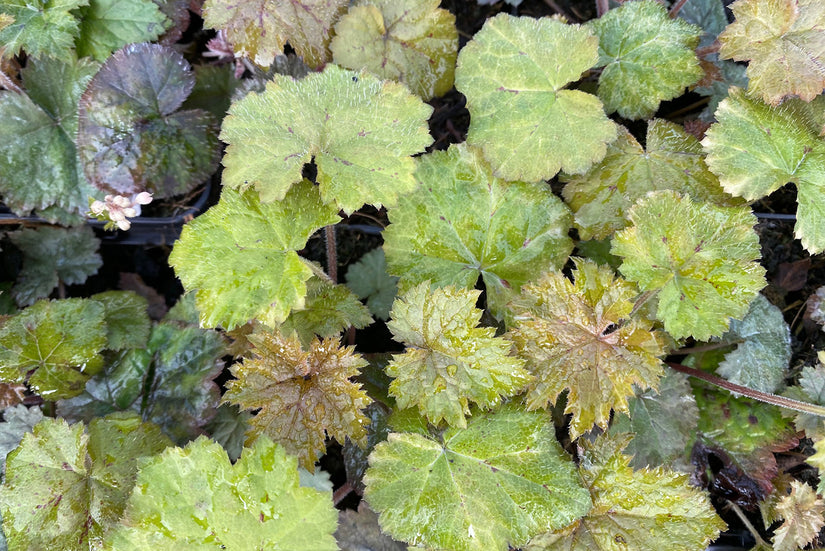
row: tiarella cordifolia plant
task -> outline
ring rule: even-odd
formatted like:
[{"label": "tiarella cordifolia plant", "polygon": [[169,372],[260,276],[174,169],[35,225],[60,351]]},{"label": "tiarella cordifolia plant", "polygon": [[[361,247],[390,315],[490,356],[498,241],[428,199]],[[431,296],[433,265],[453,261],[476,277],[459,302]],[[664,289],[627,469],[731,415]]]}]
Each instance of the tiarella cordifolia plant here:
[{"label": "tiarella cordifolia plant", "polygon": [[[53,420],[19,404],[4,410],[6,468],[0,507],[10,549],[329,548],[368,544],[463,550],[705,549],[725,528],[705,490],[728,491],[730,508],[760,510],[766,526],[777,523],[772,542],[756,543],[780,551],[810,544],[825,524],[823,491],[781,472],[774,455],[811,439],[810,470],[825,468],[825,365],[790,372],[791,335],[780,310],[760,293],[767,283],[750,203],[793,181],[798,191],[796,236],[812,255],[825,251],[823,51],[825,10],[816,0],[737,0],[729,26],[720,0],[679,0],[670,11],[653,0],[631,0],[582,25],[559,18],[495,14],[459,51],[455,17],[435,1],[335,0],[204,1],[203,24],[220,32],[208,47],[236,65],[192,70],[179,52],[151,42],[175,27],[176,2],[135,2],[124,22],[113,17],[116,0],[79,0],[62,4],[0,0],[0,38],[5,48],[0,109],[0,193],[11,208],[71,222],[84,202],[124,230],[135,204],[182,194],[211,174],[218,156],[217,137],[226,145],[219,202],[185,227],[168,260],[188,293],[163,319],[150,321],[145,299],[126,290],[47,302],[55,286],[82,281],[101,265],[86,227],[23,229],[8,235],[24,256],[12,296],[22,308],[0,324],[0,378],[19,394],[23,384],[50,404]],[[348,268],[346,286],[338,283],[334,225],[366,206],[387,211],[382,245]],[[432,100],[453,88],[465,97],[470,120],[466,140],[438,149],[428,131]],[[329,482],[316,466],[332,437],[343,446],[348,482],[369,507],[341,514],[338,533]],[[714,121],[700,139],[675,122],[652,117],[689,87],[710,98],[701,118]],[[343,333],[372,323],[381,318],[403,352],[369,358],[342,344]],[[327,270],[300,253],[319,230],[327,236]],[[236,89],[218,137],[215,118],[225,110],[203,98]],[[223,394],[215,381],[228,355],[235,358]],[[11,77],[21,50],[28,55],[20,82]],[[250,79],[230,85],[237,68],[252,68]],[[287,42],[304,63],[279,55]],[[43,153],[43,163],[31,165],[26,149]],[[732,497],[731,486],[746,488],[748,497]]]}]

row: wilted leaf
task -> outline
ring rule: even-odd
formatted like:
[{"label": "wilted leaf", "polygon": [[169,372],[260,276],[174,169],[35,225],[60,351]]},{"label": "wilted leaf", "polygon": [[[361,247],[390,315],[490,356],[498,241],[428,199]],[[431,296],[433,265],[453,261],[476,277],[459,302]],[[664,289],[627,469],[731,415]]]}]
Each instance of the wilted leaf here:
[{"label": "wilted leaf", "polygon": [[150,0],[88,0],[88,4],[78,9],[75,14],[80,20],[79,33],[75,45],[79,57],[91,57],[101,62],[105,61],[111,53],[127,44],[154,41],[173,23],[160,10],[158,4]]},{"label": "wilted leaf", "polygon": [[148,301],[142,297],[130,291],[108,291],[90,296],[90,298],[103,304],[105,311],[104,315],[107,333],[107,350],[120,350],[128,348],[143,348],[148,344],[151,327],[151,321],[147,313]]},{"label": "wilted leaf", "polygon": [[683,551],[704,551],[726,526],[716,514],[706,493],[690,485],[688,477],[660,467],[635,471],[629,465],[630,457],[621,453],[627,439],[601,436],[593,444],[581,438],[579,473],[591,496],[594,506],[587,515],[566,528],[537,537],[526,547],[526,551],[579,551],[631,549],[635,551],[656,551],[676,549]]},{"label": "wilted leaf", "polygon": [[473,402],[486,410],[500,403],[502,398],[516,394],[530,379],[530,375],[523,369],[524,361],[511,355],[512,346],[509,341],[495,337],[495,327],[477,327],[483,312],[475,307],[480,291],[449,287],[431,289],[428,281],[409,289],[394,302],[388,327],[396,340],[408,346],[404,354],[394,355],[386,370],[387,374],[395,378],[389,386],[389,394],[395,398],[399,408],[417,407],[421,415],[437,426],[442,420],[452,427],[467,427],[465,417],[470,414],[469,403]]},{"label": "wilted leaf", "polygon": [[236,56],[250,58],[255,64],[266,67],[272,64],[275,55],[282,53],[286,41],[314,69],[331,59],[328,48],[332,27],[347,5],[349,0],[250,0],[242,2],[233,2],[229,0],[206,0],[203,6],[204,25],[209,28],[224,30],[230,43],[234,45]]},{"label": "wilted leaf", "polygon": [[749,61],[747,73],[749,80],[749,90],[761,96],[768,104],[777,105],[788,96],[795,95],[809,102],[825,89],[825,73],[822,68],[825,61],[825,5],[819,0],[739,0],[730,6],[737,19],[719,36],[721,57],[738,61]]},{"label": "wilted leaf", "polygon": [[587,491],[576,477],[574,464],[557,442],[549,415],[544,412],[527,412],[508,405],[495,412],[471,416],[466,429],[449,428],[436,439],[424,433],[391,433],[387,442],[378,444],[370,457],[370,467],[367,472],[365,497],[370,506],[379,513],[382,529],[391,536],[415,545],[454,550],[506,551],[509,546],[518,547],[538,533],[562,527],[584,515],[592,507]]},{"label": "wilted leaf", "polygon": [[389,275],[383,248],[378,248],[367,253],[357,262],[348,267],[346,275],[346,285],[361,299],[365,299],[370,312],[376,317],[387,321],[394,298],[396,297],[398,277]]},{"label": "wilted leaf", "polygon": [[342,510],[339,514],[338,528],[335,534],[336,540],[343,551],[405,551],[409,548],[404,544],[394,540],[382,532],[378,520],[378,516],[362,501],[359,505],[357,511],[349,510]]},{"label": "wilted leaf", "polygon": [[88,0],[1,0],[0,5],[0,12],[12,17],[11,23],[0,30],[0,43],[3,47],[0,51],[6,57],[16,56],[22,48],[31,58],[56,57],[69,61],[73,55],[74,40],[79,31],[77,19],[71,10],[88,4]]},{"label": "wilted leaf", "polygon": [[87,380],[101,370],[103,362],[99,353],[106,345],[106,330],[104,324],[104,307],[96,301],[80,299],[65,299],[57,301],[41,301],[10,318],[0,328],[0,377],[5,382],[22,382],[29,371],[35,370],[29,378],[29,386],[45,399],[51,401],[80,395]]},{"label": "wilted leaf", "polygon": [[623,258],[621,272],[628,279],[638,284],[642,292],[655,292],[658,300],[656,315],[670,335],[677,339],[692,336],[698,340],[706,340],[726,332],[731,318],[741,319],[747,312],[749,304],[766,284],[764,277],[765,269],[755,262],[760,256],[758,237],[753,228],[757,220],[748,207],[720,207],[707,203],[694,202],[691,198],[671,191],[657,191],[638,201],[628,213],[632,226],[615,234],[611,252]]},{"label": "wilted leaf", "polygon": [[128,45],[111,56],[89,84],[79,103],[78,153],[86,175],[91,183],[106,193],[129,196],[145,191],[153,193],[156,200],[186,193],[205,180],[216,168],[220,154],[215,120],[209,113],[198,110],[178,110],[194,86],[194,77],[188,64],[181,54],[168,47],[143,43]]},{"label": "wilted leaf", "polygon": [[385,251],[390,272],[403,278],[399,282],[401,292],[428,279],[437,286],[453,285],[474,289],[480,274],[483,279],[487,295],[488,306],[495,316],[501,317],[506,303],[523,284],[550,269],[561,269],[573,246],[567,234],[571,223],[569,211],[546,185],[504,181],[494,176],[490,167],[475,148],[454,144],[447,152],[437,151],[421,157],[415,175],[420,184],[415,191],[401,198],[397,207],[387,210],[391,223],[383,233]]},{"label": "wilted leaf", "polygon": [[292,309],[303,308],[307,292],[306,283],[313,271],[296,253],[316,230],[340,220],[336,206],[323,204],[317,190],[308,181],[292,188],[283,202],[261,203],[257,193],[252,190],[240,193],[224,186],[218,204],[185,226],[169,258],[169,262],[187,290],[196,293],[196,303],[201,315],[201,324],[206,327],[221,326],[229,331],[254,318],[271,325],[283,322]]},{"label": "wilted leaf", "polygon": [[384,79],[396,80],[405,84],[415,93],[425,99],[443,95],[452,88],[458,47],[458,34],[455,24],[455,16],[445,9],[439,8],[440,0],[358,0],[335,25],[335,35],[330,46],[336,64],[355,70],[364,69]]},{"label": "wilted leaf", "polygon": [[223,182],[225,186],[242,189],[254,187],[263,202],[281,200],[292,186],[302,180],[302,171],[305,164],[314,161],[322,197],[326,203],[336,203],[349,214],[366,203],[378,206],[395,204],[398,196],[413,189],[414,161],[409,156],[420,152],[433,141],[425,123],[433,109],[398,83],[384,81],[365,73],[358,73],[328,65],[322,73],[313,73],[298,81],[278,74],[261,94],[251,93],[231,106],[222,128],[221,139],[229,144],[222,162],[225,167]]},{"label": "wilted leaf", "polygon": [[89,226],[67,228],[44,226],[36,228],[27,228],[7,234],[9,238],[23,254],[23,265],[18,275],[18,280],[11,292],[16,302],[22,306],[28,306],[40,299],[48,297],[60,282],[69,285],[84,283],[89,276],[96,274],[103,263],[98,251],[100,243]]},{"label": "wilted leaf", "polygon": [[170,448],[142,464],[122,523],[107,539],[107,549],[119,550],[154,551],[159,549],[240,550],[265,549],[296,549],[330,551],[338,549],[331,534],[335,531],[337,515],[329,495],[310,488],[299,487],[296,460],[263,436],[233,465],[220,445],[202,437],[183,448]]},{"label": "wilted leaf", "polygon": [[563,192],[566,202],[574,212],[576,225],[581,239],[604,239],[628,225],[627,212],[634,203],[651,191],[669,189],[689,195],[696,201],[707,201],[722,206],[731,206],[745,201],[732,198],[723,191],[716,176],[709,171],[704,161],[704,153],[698,140],[685,132],[681,126],[661,119],[649,121],[644,149],[627,129],[620,128],[619,138],[609,146],[605,158],[581,176],[564,175],[561,179],[566,182]]},{"label": "wilted leaf", "polygon": [[794,479],[791,483],[791,494],[783,497],[776,507],[777,515],[785,521],[776,529],[773,539],[773,546],[775,551],[795,551],[806,546],[816,537],[825,524],[825,500],[818,496],[808,484]]},{"label": "wilted leaf", "polygon": [[603,158],[608,144],[615,139],[617,127],[604,113],[601,100],[582,91],[562,89],[598,62],[598,40],[590,29],[548,18],[516,17],[500,14],[487,20],[482,28],[460,52],[456,72],[456,88],[466,96],[471,119],[467,142],[480,147],[493,167],[495,175],[507,180],[537,181],[552,178],[560,169],[570,173],[581,173]]},{"label": "wilted leaf", "polygon": [[592,29],[599,39],[599,59],[596,67],[604,67],[599,78],[598,94],[609,114],[616,111],[623,117],[631,119],[649,118],[655,113],[661,101],[669,100],[681,95],[687,87],[697,82],[702,75],[698,59],[694,51],[702,34],[701,29],[682,20],[670,18],[664,6],[652,0],[630,1],[591,22]]},{"label": "wilted leaf", "polygon": [[508,335],[515,344],[519,355],[527,361],[526,367],[535,377],[528,389],[525,402],[530,409],[551,407],[563,391],[568,390],[565,413],[573,413],[570,429],[572,439],[589,430],[595,425],[607,429],[611,409],[628,412],[628,398],[634,395],[633,384],[643,389],[656,388],[664,369],[660,358],[664,353],[664,340],[660,332],[652,330],[652,322],[640,317],[629,319],[638,292],[632,284],[616,277],[610,268],[598,266],[592,261],[573,258],[576,267],[573,283],[560,272],[548,272],[535,283],[523,286],[521,293],[509,306],[513,314],[514,326]]},{"label": "wilted leaf", "polygon": [[64,420],[45,418],[34,427],[34,432],[26,435],[18,449],[7,456],[6,480],[0,491],[0,508],[2,512],[4,530],[12,549],[60,549],[99,548],[105,533],[117,524],[121,517],[136,477],[138,459],[159,453],[171,443],[156,426],[142,423],[134,414],[115,414],[106,418],[93,420],[85,434],[83,422],[69,427]]},{"label": "wilted leaf", "polygon": [[17,448],[25,434],[31,432],[33,428],[43,417],[42,410],[38,407],[33,407],[29,408],[22,404],[20,404],[3,409],[3,421],[0,425],[0,479],[4,476],[5,472],[7,455],[16,448]]},{"label": "wilted leaf", "polygon": [[342,348],[333,340],[313,340],[305,352],[296,336],[286,338],[275,332],[263,331],[249,336],[249,340],[254,344],[254,356],[232,366],[232,374],[237,378],[228,383],[223,401],[238,405],[244,410],[259,410],[251,420],[248,441],[253,441],[263,434],[276,440],[290,453],[297,456],[302,467],[313,472],[316,459],[326,451],[325,438],[326,434],[344,443],[346,436],[358,441],[365,437],[367,419],[361,411],[371,401],[358,384],[349,381],[367,362],[354,353],[353,347]]}]

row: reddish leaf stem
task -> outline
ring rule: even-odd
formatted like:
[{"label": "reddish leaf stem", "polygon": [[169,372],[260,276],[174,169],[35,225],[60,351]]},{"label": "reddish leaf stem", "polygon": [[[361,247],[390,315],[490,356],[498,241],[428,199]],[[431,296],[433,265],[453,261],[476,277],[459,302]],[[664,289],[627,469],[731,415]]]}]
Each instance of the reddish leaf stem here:
[{"label": "reddish leaf stem", "polygon": [[609,0],[596,0],[596,11],[597,17],[602,17],[609,9]]},{"label": "reddish leaf stem", "polygon": [[324,230],[327,262],[327,274],[334,284],[338,282],[337,269],[336,235],[334,225],[327,225]]},{"label": "reddish leaf stem", "polygon": [[333,496],[333,504],[336,506],[354,490],[354,488],[348,480],[341,487],[334,491]]},{"label": "reddish leaf stem", "polygon": [[682,8],[687,2],[687,0],[677,0],[672,6],[669,12],[669,18],[676,18],[679,12]]}]

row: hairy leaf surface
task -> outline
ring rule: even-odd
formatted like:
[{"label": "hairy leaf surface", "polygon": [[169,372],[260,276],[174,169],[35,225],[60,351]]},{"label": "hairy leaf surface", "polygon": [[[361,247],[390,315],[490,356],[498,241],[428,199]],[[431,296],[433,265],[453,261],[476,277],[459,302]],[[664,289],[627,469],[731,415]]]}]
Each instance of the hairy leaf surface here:
[{"label": "hairy leaf surface", "polygon": [[196,292],[196,303],[201,315],[201,324],[206,327],[221,326],[229,331],[254,318],[273,325],[284,321],[292,309],[303,308],[307,292],[306,283],[313,271],[296,253],[316,230],[340,220],[335,206],[323,204],[317,191],[308,181],[294,187],[282,202],[261,203],[258,194],[251,190],[240,192],[224,187],[218,204],[185,226],[169,258],[170,262],[187,291]]},{"label": "hairy leaf surface", "polygon": [[[818,405],[825,405],[825,366],[822,362],[825,357],[825,351],[819,351],[819,361],[816,366],[806,366],[802,368],[799,384],[788,388],[782,393],[786,397],[800,401],[808,402]],[[798,431],[804,431],[807,437],[817,441],[825,439],[825,420],[819,416],[802,412],[795,412],[794,423]]]},{"label": "hairy leaf surface", "polygon": [[523,286],[521,294],[510,304],[515,324],[508,334],[535,379],[530,383],[526,398],[528,409],[551,407],[563,391],[568,390],[565,412],[573,415],[570,428],[572,438],[590,430],[594,424],[606,429],[612,410],[628,412],[628,398],[634,395],[633,384],[643,389],[656,388],[664,369],[660,358],[664,353],[664,340],[660,332],[652,330],[652,322],[640,317],[629,319],[637,291],[634,285],[614,275],[610,268],[598,266],[592,261],[573,258],[576,268],[573,283],[560,272],[548,272],[535,283]]},{"label": "hairy leaf surface", "polygon": [[387,320],[397,292],[398,277],[389,275],[384,249],[378,248],[367,253],[357,262],[349,266],[346,275],[346,284],[361,300],[366,300],[366,304],[372,314],[379,319]]},{"label": "hairy leaf surface", "polygon": [[382,81],[370,74],[353,72],[329,64],[322,73],[313,73],[300,80],[280,75],[269,81],[263,93],[251,93],[231,106],[223,125],[220,138],[229,144],[222,162],[226,168],[223,177],[223,185],[242,190],[253,186],[264,202],[281,200],[292,186],[302,180],[302,171],[305,164],[313,160],[317,168],[317,179],[325,202],[336,203],[349,214],[366,203],[378,206],[395,204],[398,195],[412,190],[414,162],[409,156],[420,152],[432,142],[425,123],[433,109],[413,95],[402,84]]},{"label": "hairy leaf surface", "polygon": [[632,226],[615,234],[611,252],[623,258],[620,270],[626,278],[637,283],[642,291],[656,293],[658,301],[656,315],[670,335],[677,339],[693,335],[697,340],[706,340],[726,332],[731,318],[741,319],[747,312],[749,304],[765,285],[764,268],[754,261],[760,258],[758,237],[753,228],[757,220],[748,207],[718,207],[712,204],[695,202],[690,198],[671,191],[650,192],[628,212]]},{"label": "hairy leaf surface", "polygon": [[88,4],[89,0],[1,0],[0,5],[0,12],[13,18],[9,24],[0,30],[0,43],[5,47],[1,50],[4,56],[9,57],[17,55],[23,49],[31,58],[52,57],[61,58],[66,61],[71,60],[74,41],[79,32],[78,21],[71,10]]},{"label": "hairy leaf surface", "polygon": [[504,181],[496,177],[477,149],[455,144],[445,152],[434,152],[420,158],[415,174],[420,186],[415,191],[403,197],[396,208],[389,209],[390,226],[383,233],[385,250],[390,273],[401,276],[399,286],[402,291],[427,280],[438,286],[454,285],[474,289],[480,273],[485,284],[488,306],[496,316],[501,317],[505,303],[523,284],[549,269],[561,269],[573,246],[567,234],[571,223],[569,211],[547,185]]},{"label": "hairy leaf surface", "polygon": [[450,426],[463,428],[467,426],[465,418],[470,412],[469,403],[473,402],[485,409],[495,406],[505,397],[516,394],[530,379],[529,373],[523,369],[524,361],[511,355],[511,343],[495,336],[495,327],[477,327],[483,312],[475,307],[480,291],[449,287],[432,289],[427,281],[401,295],[394,303],[388,327],[396,340],[405,344],[408,348],[404,354],[394,355],[386,370],[387,374],[395,378],[389,386],[389,394],[395,398],[399,409],[414,407],[435,426],[443,420]]},{"label": "hairy leaf surface", "polygon": [[88,0],[88,4],[80,8],[75,12],[80,21],[79,34],[75,46],[79,57],[91,57],[101,62],[105,61],[111,53],[127,44],[153,41],[159,37],[172,23],[160,9],[158,4],[152,0]]},{"label": "hairy leaf surface", "polygon": [[694,50],[702,33],[701,29],[680,19],[671,19],[662,5],[652,0],[630,1],[596,19],[590,24],[598,37],[599,54],[598,67],[603,67],[599,80],[598,94],[609,114],[616,111],[623,117],[630,119],[650,118],[655,112],[661,101],[670,100],[682,94],[685,88],[697,82],[703,73]]},{"label": "hairy leaf surface", "polygon": [[335,36],[330,45],[335,63],[350,69],[364,69],[384,79],[390,79],[405,83],[413,92],[425,99],[443,95],[452,88],[458,47],[458,34],[455,24],[455,16],[445,9],[439,8],[440,0],[360,0],[351,7],[335,26]]},{"label": "hairy leaf surface", "polygon": [[496,176],[508,180],[537,181],[551,178],[560,170],[570,173],[581,173],[604,157],[607,145],[615,139],[618,127],[606,117],[600,99],[581,91],[563,89],[598,62],[598,40],[588,28],[564,23],[548,18],[516,17],[501,14],[487,20],[482,28],[460,52],[456,72],[456,88],[466,96],[471,119],[467,142],[482,149]]},{"label": "hairy leaf surface", "polygon": [[776,514],[785,521],[776,529],[773,539],[773,550],[778,551],[794,551],[805,547],[816,537],[825,524],[825,502],[808,484],[794,479],[791,483],[791,493],[783,497],[776,506]]},{"label": "hairy leaf surface", "polygon": [[473,415],[465,429],[449,428],[437,438],[421,433],[391,433],[387,442],[378,444],[370,457],[370,467],[367,472],[365,497],[371,507],[379,513],[382,529],[393,537],[416,545],[457,550],[502,551],[522,545],[531,537],[541,532],[562,527],[584,515],[591,505],[587,491],[577,479],[573,463],[557,442],[549,416],[543,412],[526,412],[508,404],[496,412]]},{"label": "hairy leaf surface", "polygon": [[305,352],[297,337],[285,337],[277,332],[263,331],[248,336],[254,347],[254,356],[232,366],[232,374],[237,378],[228,384],[222,401],[237,404],[242,410],[260,410],[250,421],[251,427],[247,434],[248,441],[253,441],[263,434],[279,443],[290,453],[298,457],[301,466],[312,472],[317,458],[326,451],[325,438],[327,434],[343,443],[347,436],[357,441],[365,438],[367,418],[362,411],[371,400],[358,384],[350,381],[367,362],[354,353],[353,347],[340,347],[334,339],[325,340],[313,339]]}]

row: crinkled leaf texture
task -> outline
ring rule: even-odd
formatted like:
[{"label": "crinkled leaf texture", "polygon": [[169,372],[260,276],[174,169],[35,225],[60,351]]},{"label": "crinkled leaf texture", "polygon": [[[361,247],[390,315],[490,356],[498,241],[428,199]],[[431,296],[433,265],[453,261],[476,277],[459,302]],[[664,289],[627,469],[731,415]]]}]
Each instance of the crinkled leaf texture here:
[{"label": "crinkled leaf texture", "polygon": [[385,254],[383,248],[378,248],[367,253],[357,262],[348,267],[346,275],[346,284],[361,300],[366,300],[366,304],[372,314],[379,319],[387,320],[397,292],[398,277],[389,275]]},{"label": "crinkled leaf texture", "polygon": [[277,74],[262,93],[251,93],[231,106],[224,121],[220,137],[229,144],[222,162],[225,167],[223,182],[225,186],[238,189],[254,188],[265,202],[281,200],[292,186],[302,180],[302,171],[305,164],[313,160],[317,168],[317,179],[325,202],[336,203],[349,214],[366,203],[378,206],[395,204],[398,195],[412,190],[414,162],[410,156],[420,152],[433,141],[425,123],[433,109],[399,83],[380,80],[374,76],[328,65],[322,73],[313,73],[299,80]]},{"label": "crinkled leaf texture", "polygon": [[79,31],[77,19],[71,10],[87,5],[89,0],[3,0],[0,4],[0,12],[14,18],[9,24],[0,30],[0,42],[4,47],[1,52],[7,57],[17,55],[22,48],[31,58],[51,57],[62,58],[67,61],[71,58],[74,41]]},{"label": "crinkled leaf texture", "polygon": [[677,339],[690,336],[700,340],[708,340],[713,336],[719,336],[727,330],[731,318],[741,319],[747,312],[750,303],[765,285],[764,268],[754,261],[760,258],[759,239],[753,228],[757,220],[748,207],[720,207],[707,203],[698,202],[672,191],[656,191],[638,201],[628,213],[632,226],[614,235],[611,252],[624,259],[620,269],[626,278],[637,283],[642,291],[656,293],[658,301],[656,315],[670,335]]},{"label": "crinkled leaf texture", "polygon": [[747,72],[750,90],[772,105],[777,105],[788,96],[798,96],[805,101],[810,101],[825,89],[825,5],[819,0],[739,0],[730,6],[736,19],[719,37],[721,57],[738,61],[749,61]]},{"label": "crinkled leaf texture", "polygon": [[240,2],[229,0],[206,0],[203,6],[204,23],[206,27],[225,31],[229,42],[233,45],[236,56],[249,58],[258,66],[269,67],[277,54],[282,53],[286,41],[313,68],[318,68],[331,59],[328,46],[333,25],[348,4],[348,0],[247,0]]},{"label": "crinkled leaf texture", "polygon": [[38,407],[26,407],[23,403],[3,409],[3,421],[0,425],[0,479],[5,475],[6,461],[7,455],[17,447],[26,433],[32,432],[33,428],[43,417],[42,410]]},{"label": "crinkled leaf texture", "polygon": [[178,110],[194,86],[194,76],[184,57],[171,48],[156,44],[140,43],[126,46],[111,56],[89,83],[79,103],[78,151],[85,174],[93,185],[106,193],[129,196],[145,191],[153,193],[156,198],[165,198],[186,193],[209,177],[217,166],[220,152],[217,136],[217,123],[210,113],[198,110]]},{"label": "crinkled leaf texture", "polygon": [[788,100],[778,107],[772,107],[740,89],[731,89],[728,98],[720,103],[715,115],[719,122],[709,129],[702,143],[708,153],[706,161],[711,170],[719,176],[720,182],[726,191],[753,201],[770,194],[791,181],[797,186],[797,219],[794,233],[811,254],[825,251],[825,232],[820,231],[825,224],[825,193],[823,187],[825,180],[825,143],[820,136],[823,129],[822,118],[825,111],[825,99],[806,104],[797,99]]},{"label": "crinkled leaf texture", "polygon": [[354,347],[340,347],[336,339],[321,340],[314,338],[305,351],[297,337],[285,337],[276,331],[263,330],[247,337],[254,346],[253,356],[232,367],[232,374],[237,378],[228,383],[223,401],[238,405],[242,410],[259,410],[251,420],[248,441],[253,441],[263,435],[273,439],[298,458],[301,466],[310,471],[314,471],[316,459],[326,451],[325,438],[327,434],[342,443],[348,437],[354,440],[365,439],[368,420],[362,411],[371,401],[359,384],[349,381],[368,363],[354,352]]},{"label": "crinkled leaf texture", "polygon": [[415,191],[401,198],[397,207],[387,211],[391,224],[383,233],[385,251],[390,273],[401,276],[399,284],[402,291],[427,280],[438,286],[455,285],[474,289],[480,273],[485,284],[488,306],[496,317],[503,317],[505,304],[523,284],[549,269],[561,269],[573,247],[568,234],[572,220],[569,211],[545,184],[504,181],[494,176],[490,167],[477,149],[462,145],[453,145],[445,152],[434,152],[420,158],[415,176],[419,184]]},{"label": "crinkled leaf texture", "polygon": [[91,57],[101,62],[105,61],[111,53],[127,44],[154,41],[173,23],[160,9],[159,4],[169,4],[173,1],[161,0],[157,2],[150,0],[89,0],[88,5],[81,7],[76,13],[80,20],[79,34],[75,46],[79,57]]},{"label": "crinkled leaf texture", "polygon": [[680,19],[671,19],[663,5],[651,0],[626,2],[618,8],[611,10],[590,24],[598,37],[599,55],[598,67],[604,67],[599,78],[598,94],[609,114],[616,111],[623,117],[630,119],[650,118],[658,108],[661,101],[670,100],[682,94],[685,88],[697,82],[703,73],[694,49],[698,45],[701,29]]},{"label": "crinkled leaf texture", "polygon": [[71,214],[78,218],[79,213],[88,208],[88,195],[95,191],[87,182],[77,160],[77,151],[74,143],[77,130],[77,105],[83,91],[98,69],[98,64],[88,59],[78,60],[73,56],[66,60],[43,59],[30,61],[22,71],[23,82],[28,94],[19,94],[4,90],[0,91],[0,150],[0,192],[6,205],[18,214],[26,215],[33,209],[66,211],[62,215],[57,212],[38,213],[51,221],[79,222],[62,218]]},{"label": "crinkled leaf texture", "polygon": [[816,537],[825,524],[825,502],[808,484],[794,479],[791,483],[791,493],[780,500],[776,507],[777,515],[785,520],[776,530],[773,539],[773,550],[778,551],[795,551],[806,546]]},{"label": "crinkled leaf texture", "polygon": [[581,459],[578,470],[584,484],[590,491],[594,506],[587,515],[566,528],[537,537],[526,547],[526,551],[577,551],[608,550],[660,551],[664,550],[703,551],[727,525],[717,516],[707,494],[691,485],[686,474],[679,474],[664,468],[645,468],[635,471],[629,465],[630,457],[621,453],[628,439],[601,436],[593,444],[584,439],[580,440]]},{"label": "crinkled leaf texture", "polygon": [[574,258],[573,283],[560,272],[549,272],[536,282],[524,286],[521,293],[509,306],[513,314],[514,326],[508,334],[535,379],[530,383],[525,401],[529,409],[552,407],[562,391],[568,390],[565,412],[573,414],[570,429],[572,439],[589,430],[595,424],[606,430],[612,410],[628,412],[628,397],[634,396],[633,384],[643,389],[656,388],[663,371],[664,339],[660,332],[652,330],[652,322],[641,317],[630,318],[634,300],[638,293],[634,285],[616,276],[610,268],[596,265],[593,261]]},{"label": "crinkled leaf texture", "polygon": [[107,344],[103,305],[93,300],[79,299],[64,299],[57,301],[39,301],[9,319],[0,327],[0,378],[5,382],[22,382],[26,377],[28,372],[34,370],[28,380],[30,387],[45,399],[52,401],[77,395],[81,393],[86,382],[103,368],[103,359],[99,353]]},{"label": "crinkled leaf texture", "polygon": [[690,195],[693,199],[725,206],[745,203],[740,199],[733,199],[722,190],[717,177],[709,170],[704,161],[704,152],[697,138],[689,134],[679,125],[660,119],[649,121],[644,149],[627,129],[621,126],[618,139],[609,146],[604,159],[581,176],[563,175],[561,179],[567,183],[562,191],[567,204],[573,211],[581,240],[604,239],[628,225],[627,212],[634,203],[651,191],[669,189]]},{"label": "crinkled leaf texture", "polygon": [[28,306],[40,299],[48,297],[60,282],[68,285],[81,284],[90,276],[95,274],[102,265],[102,260],[98,252],[100,242],[90,227],[63,228],[55,226],[34,227],[8,233],[8,237],[23,254],[23,265],[11,294],[19,306]]},{"label": "crinkled leaf texture", "polygon": [[168,259],[187,291],[195,292],[202,326],[231,330],[255,318],[272,325],[285,321],[291,310],[303,308],[307,292],[306,281],[312,276],[312,268],[296,254],[316,230],[340,220],[337,207],[323,203],[316,188],[306,181],[293,187],[283,201],[263,204],[254,190],[239,192],[225,186],[218,204],[185,226]]},{"label": "crinkled leaf texture", "polygon": [[576,476],[574,464],[557,442],[549,415],[544,412],[527,412],[512,405],[505,405],[498,412],[474,414],[465,429],[449,428],[436,438],[423,431],[390,434],[386,442],[378,444],[370,456],[370,465],[365,478],[366,487],[365,496],[371,508],[379,512],[381,528],[395,538],[415,545],[459,551],[502,551],[525,544],[533,535],[562,527],[583,516],[592,507],[588,493]]},{"label": "crinkled leaf texture", "polygon": [[455,24],[455,16],[445,9],[439,8],[440,0],[359,0],[340,20],[335,27],[335,36],[330,45],[335,63],[351,69],[364,69],[382,78],[396,80],[404,83],[415,93],[425,99],[443,95],[452,88],[458,47],[458,34]]},{"label": "crinkled leaf texture", "polygon": [[107,342],[106,349],[111,350],[119,350],[144,347],[149,340],[152,324],[147,312],[148,302],[145,298],[132,291],[107,291],[93,295],[91,299],[103,304],[105,311],[104,315],[107,333]]},{"label": "crinkled leaf texture", "polygon": [[[798,385],[787,388],[782,394],[789,398],[818,405],[825,405],[825,366],[823,362],[825,358],[825,351],[819,351],[819,363],[815,366],[803,366]],[[794,424],[799,432],[804,431],[807,437],[817,441],[825,439],[825,420],[819,416],[802,412],[795,412]]]},{"label": "crinkled leaf texture", "polygon": [[482,28],[459,53],[456,71],[456,88],[466,96],[471,119],[467,142],[481,148],[497,176],[507,180],[537,181],[553,177],[560,169],[570,173],[581,173],[604,157],[607,145],[616,138],[617,125],[607,118],[600,99],[581,91],[563,89],[598,62],[598,40],[590,29],[548,18],[514,17],[504,13],[487,20]]},{"label": "crinkled leaf texture", "polygon": [[396,340],[408,346],[403,354],[394,355],[386,370],[387,374],[395,378],[389,386],[389,394],[394,397],[399,408],[415,407],[435,426],[443,420],[450,426],[466,428],[465,416],[470,414],[469,403],[473,402],[485,410],[499,404],[502,398],[516,394],[530,379],[530,375],[523,367],[524,361],[511,354],[512,345],[509,341],[495,337],[495,327],[477,327],[483,312],[475,307],[480,291],[451,287],[431,289],[428,281],[409,289],[394,302],[388,327]]},{"label": "crinkled leaf texture", "polygon": [[245,449],[240,459],[233,465],[220,445],[203,436],[183,448],[170,448],[142,464],[121,525],[108,536],[105,548],[111,550],[153,551],[159,549],[182,549],[242,551],[257,549],[284,549],[330,551],[338,549],[332,534],[338,517],[330,496],[312,488],[300,487],[295,459],[265,437],[261,437],[251,448]]},{"label": "crinkled leaf texture", "polygon": [[6,481],[0,489],[0,508],[3,518],[3,528],[12,549],[99,549],[106,532],[116,526],[122,515],[137,474],[138,459],[158,454],[171,443],[156,426],[142,422],[137,415],[123,413],[95,419],[84,433],[84,423],[69,425],[62,419],[45,418],[35,426],[33,432],[26,435],[18,448],[7,456]]}]

